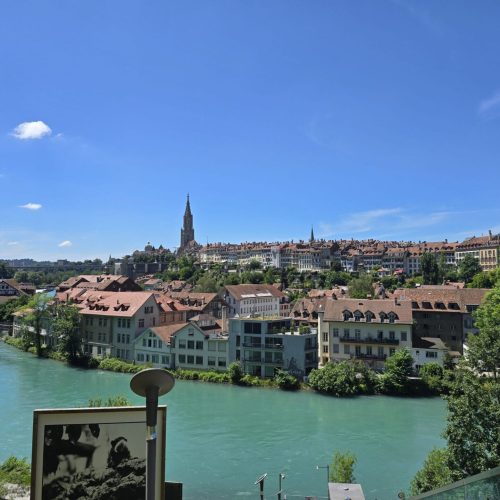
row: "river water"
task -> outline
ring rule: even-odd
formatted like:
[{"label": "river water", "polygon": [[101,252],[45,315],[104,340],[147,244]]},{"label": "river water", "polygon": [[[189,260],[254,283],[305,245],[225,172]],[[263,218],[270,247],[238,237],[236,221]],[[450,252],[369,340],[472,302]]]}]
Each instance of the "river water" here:
[{"label": "river water", "polygon": [[[407,490],[411,479],[431,449],[444,443],[440,436],[445,424],[445,403],[438,398],[407,399],[378,396],[339,399],[307,392],[288,393],[273,389],[245,388],[196,382],[177,381],[173,391],[159,400],[168,406],[167,426],[166,479],[184,483],[185,500],[258,498],[258,491],[253,482],[263,473],[269,473],[265,485],[266,498],[276,498],[279,471],[287,474],[282,486],[288,498],[302,498],[306,495],[326,496],[326,469],[317,470],[316,465],[328,465],[334,450],[350,450],[357,456],[356,479],[362,484],[366,498],[382,500],[396,498],[399,490]],[[0,342],[0,461],[11,455],[31,457],[32,413],[33,409],[86,406],[90,398],[124,395],[135,404],[143,404],[144,400],[135,396],[129,389],[130,375],[71,368],[57,361],[39,359]]]}]

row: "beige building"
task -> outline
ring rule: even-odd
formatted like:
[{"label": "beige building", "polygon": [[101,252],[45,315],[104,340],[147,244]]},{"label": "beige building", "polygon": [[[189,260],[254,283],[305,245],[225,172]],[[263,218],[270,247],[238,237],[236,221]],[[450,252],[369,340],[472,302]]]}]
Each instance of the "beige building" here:
[{"label": "beige building", "polygon": [[378,370],[383,369],[385,360],[398,349],[404,347],[411,349],[412,341],[412,310],[410,301],[399,301],[390,299],[372,300],[346,299],[325,301],[324,310],[318,313],[318,325],[319,345],[318,358],[322,367],[329,361],[339,361],[351,359],[361,360],[374,369]]},{"label": "beige building", "polygon": [[474,237],[468,239],[458,245],[455,254],[457,265],[462,261],[465,255],[469,254],[478,259],[483,271],[487,271],[495,269],[499,266],[500,260],[500,234],[494,235],[490,231],[488,236]]}]

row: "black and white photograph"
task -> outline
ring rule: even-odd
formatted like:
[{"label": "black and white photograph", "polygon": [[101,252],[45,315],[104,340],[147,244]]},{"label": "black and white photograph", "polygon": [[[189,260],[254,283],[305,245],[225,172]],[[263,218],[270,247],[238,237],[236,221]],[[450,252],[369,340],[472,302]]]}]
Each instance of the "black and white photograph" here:
[{"label": "black and white photograph", "polygon": [[[145,499],[146,457],[146,441],[145,412],[132,408],[93,408],[60,411],[56,410],[40,411],[35,414],[33,460],[35,473],[33,480],[32,498],[44,500],[84,499],[103,499],[110,500]],[[160,430],[157,450],[158,490],[162,490],[164,463],[164,425],[159,425]],[[165,423],[165,408],[159,408],[158,423]]]}]

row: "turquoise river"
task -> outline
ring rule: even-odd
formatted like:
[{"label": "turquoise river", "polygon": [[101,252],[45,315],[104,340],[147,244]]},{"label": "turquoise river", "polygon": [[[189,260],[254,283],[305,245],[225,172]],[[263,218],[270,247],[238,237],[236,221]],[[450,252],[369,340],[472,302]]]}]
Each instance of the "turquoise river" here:
[{"label": "turquoise river", "polygon": [[[399,490],[407,490],[411,479],[420,467],[426,455],[432,448],[444,444],[440,435],[444,427],[446,410],[444,402],[438,398],[407,399],[378,396],[339,399],[307,392],[288,393],[272,389],[246,388],[196,382],[178,381],[172,391],[159,402],[168,405],[167,428],[166,479],[184,483],[184,499],[225,499],[258,498],[258,491],[253,482],[263,473],[269,473],[265,485],[266,498],[276,498],[279,471],[287,474],[282,485],[289,499],[311,495],[324,496],[326,492],[326,469],[317,470],[315,466],[329,463],[334,450],[350,450],[357,455],[356,478],[362,484],[367,499],[395,499]],[[135,405],[144,403],[129,390],[130,375],[71,368],[59,362],[36,358],[0,342],[0,461],[11,455],[31,457],[32,413],[33,409],[85,406],[90,398],[126,395]]]}]

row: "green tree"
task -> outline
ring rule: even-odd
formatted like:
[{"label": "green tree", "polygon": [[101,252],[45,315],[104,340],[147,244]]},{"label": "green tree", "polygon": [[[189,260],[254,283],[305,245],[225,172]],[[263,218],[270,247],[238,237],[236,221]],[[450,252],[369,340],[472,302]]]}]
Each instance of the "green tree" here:
[{"label": "green tree", "polygon": [[194,290],[197,292],[213,293],[217,293],[220,287],[218,286],[217,282],[213,277],[208,274],[206,274],[199,279],[196,286]]},{"label": "green tree", "polygon": [[27,326],[33,328],[34,341],[36,350],[36,354],[40,357],[42,354],[42,337],[41,333],[43,324],[50,316],[48,305],[51,299],[45,294],[36,294],[28,301],[27,308],[28,313],[25,317],[24,322]]},{"label": "green tree", "polygon": [[468,253],[458,265],[458,274],[460,278],[467,283],[468,283],[472,280],[474,276],[482,271],[481,267],[477,258],[473,257],[473,255]]},{"label": "green tree", "polygon": [[424,284],[437,284],[439,281],[439,269],[435,254],[428,252],[424,252],[420,259],[420,266],[423,278]]},{"label": "green tree", "polygon": [[374,290],[373,292],[372,280],[371,276],[367,274],[363,274],[357,278],[352,279],[349,283],[349,295],[351,298],[366,299],[368,295],[373,296]]},{"label": "green tree", "polygon": [[13,277],[14,276],[14,272],[13,271],[5,262],[1,261],[0,262],[0,279],[9,279]]},{"label": "green tree", "polygon": [[456,380],[451,386],[450,393],[447,397],[448,412],[447,425],[444,435],[447,440],[449,457],[448,461],[454,480],[459,480],[468,475],[473,475],[500,465],[500,384],[493,379],[483,379],[478,377],[469,370],[459,370]]},{"label": "green tree", "polygon": [[442,366],[437,363],[429,363],[422,366],[420,370],[419,374],[422,380],[428,388],[429,390],[438,393],[442,392],[443,384],[444,371]]},{"label": "green tree", "polygon": [[68,305],[64,304],[57,307],[56,315],[53,321],[53,334],[57,339],[57,347],[58,351],[67,356],[70,362],[74,362],[81,354],[80,314],[78,308],[73,305]]},{"label": "green tree", "polygon": [[131,402],[124,396],[118,395],[116,396],[112,396],[107,399],[98,398],[94,399],[90,399],[88,402],[88,407],[115,407],[132,406]]},{"label": "green tree", "polygon": [[500,368],[500,287],[496,287],[486,295],[482,305],[474,313],[476,327],[477,325],[480,334],[468,337],[468,361],[472,368],[478,372],[490,372],[496,381]]},{"label": "green tree", "polygon": [[385,363],[385,370],[379,380],[379,388],[381,392],[389,394],[408,394],[410,386],[409,378],[412,374],[413,368],[413,359],[409,350],[405,348],[396,350],[394,354],[387,359]]},{"label": "green tree", "polygon": [[474,275],[471,281],[468,285],[468,288],[492,288],[495,284],[492,279],[491,273],[481,272],[475,275]]},{"label": "green tree", "polygon": [[448,452],[446,448],[442,449],[434,448],[429,454],[425,460],[422,468],[417,473],[411,483],[411,495],[417,495],[445,485],[453,482],[452,474],[448,464]]},{"label": "green tree", "polygon": [[349,451],[343,452],[335,450],[329,472],[329,481],[339,483],[355,483],[354,468],[357,460],[355,455]]}]

